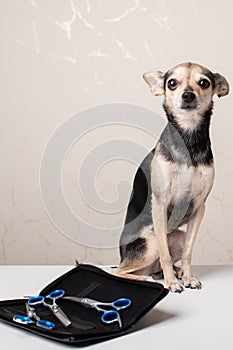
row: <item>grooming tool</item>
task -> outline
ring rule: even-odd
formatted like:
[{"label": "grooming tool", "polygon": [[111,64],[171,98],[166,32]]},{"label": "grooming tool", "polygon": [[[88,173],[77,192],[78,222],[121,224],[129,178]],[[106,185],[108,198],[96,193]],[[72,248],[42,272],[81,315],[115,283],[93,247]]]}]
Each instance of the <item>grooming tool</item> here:
[{"label": "grooming tool", "polygon": [[45,320],[40,319],[40,318],[36,313],[35,309],[27,304],[26,303],[27,316],[19,315],[14,315],[13,320],[17,323],[18,323],[26,325],[31,324],[35,324],[39,327],[50,330],[54,328],[55,328],[55,324],[52,322]]},{"label": "grooming tool", "polygon": [[13,318],[14,321],[18,323],[25,324],[35,324],[39,327],[50,330],[54,328],[55,328],[55,324],[52,322],[44,320],[38,319],[37,321],[33,321],[30,317],[19,315],[15,315]]},{"label": "grooming tool", "polygon": [[[101,317],[102,322],[106,324],[112,324],[110,323],[118,322],[120,329],[122,326],[122,322],[119,314],[118,311],[126,308],[130,306],[131,304],[131,300],[127,298],[120,298],[112,302],[102,302],[92,299],[79,297],[71,296],[65,296],[64,299],[76,302],[86,307],[93,308],[100,312],[103,312],[103,315]],[[113,308],[114,309],[109,309],[109,308]]]},{"label": "grooming tool", "polygon": [[[55,290],[45,297],[41,296],[41,295],[30,297],[27,302],[30,307],[36,307],[40,305],[42,305],[49,308],[53,313],[65,327],[68,327],[71,323],[70,319],[68,317],[61,309],[58,305],[57,306],[56,300],[63,297],[65,293],[64,290]],[[48,299],[52,300],[52,304],[48,302]]]}]

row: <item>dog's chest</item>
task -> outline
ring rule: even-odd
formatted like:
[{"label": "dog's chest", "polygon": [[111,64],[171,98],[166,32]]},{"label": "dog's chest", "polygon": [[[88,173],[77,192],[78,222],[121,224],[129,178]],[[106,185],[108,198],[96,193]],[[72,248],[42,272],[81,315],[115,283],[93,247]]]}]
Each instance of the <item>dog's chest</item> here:
[{"label": "dog's chest", "polygon": [[212,187],[214,178],[214,165],[207,165],[189,166],[185,164],[179,164],[170,161],[166,161],[161,154],[156,154],[151,165],[151,180],[152,190],[155,199],[154,210],[159,210],[159,208],[167,208],[168,232],[170,232],[190,220],[200,207],[205,201]]},{"label": "dog's chest", "polygon": [[170,189],[168,194],[172,200],[181,200],[187,196],[191,196],[198,203],[203,201],[207,197],[210,190],[213,184],[214,174],[214,166],[206,166],[200,165],[197,167],[189,167],[185,165],[179,166],[173,166],[170,172],[170,185],[168,188]]},{"label": "dog's chest", "polygon": [[170,177],[170,183],[167,188],[168,218],[168,225],[171,230],[175,228],[184,223],[187,223],[190,219],[205,201],[211,189],[213,184],[214,174],[214,166],[205,166],[201,165],[197,167],[190,167],[183,165],[181,166],[173,166],[170,170],[169,179]]}]

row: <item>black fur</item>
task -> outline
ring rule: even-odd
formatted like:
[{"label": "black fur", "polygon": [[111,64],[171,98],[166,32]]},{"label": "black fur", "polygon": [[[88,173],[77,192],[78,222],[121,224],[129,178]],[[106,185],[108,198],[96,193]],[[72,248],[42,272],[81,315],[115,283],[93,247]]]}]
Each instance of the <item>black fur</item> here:
[{"label": "black fur", "polygon": [[135,240],[129,243],[125,246],[125,256],[131,261],[135,259],[139,259],[143,257],[145,252],[147,248],[147,242],[145,238],[140,237]]},{"label": "black fur", "polygon": [[167,126],[161,136],[159,141],[160,145],[160,149],[166,160],[178,163],[179,164],[186,164],[189,166],[191,165],[195,167],[199,165],[211,165],[213,162],[213,156],[211,148],[211,144],[209,134],[209,129],[211,116],[213,107],[213,102],[211,104],[202,117],[202,120],[199,126],[193,131],[187,131],[182,129],[179,125],[177,121],[170,111],[165,102],[163,106],[169,122]]},{"label": "black fur", "polygon": [[142,242],[136,240],[140,238],[139,236],[140,232],[144,227],[152,224],[151,207],[151,162],[154,156],[155,147],[146,157],[141,164],[138,169],[135,176],[131,195],[130,200],[127,211],[124,228],[121,236],[120,243],[120,254],[125,257],[129,255],[129,248],[132,247],[133,242]]}]

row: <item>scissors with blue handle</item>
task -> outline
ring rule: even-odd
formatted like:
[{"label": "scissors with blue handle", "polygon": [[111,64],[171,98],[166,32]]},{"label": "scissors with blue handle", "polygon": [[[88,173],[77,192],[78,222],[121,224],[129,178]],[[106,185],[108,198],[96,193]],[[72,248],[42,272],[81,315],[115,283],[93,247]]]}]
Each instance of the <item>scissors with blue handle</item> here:
[{"label": "scissors with blue handle", "polygon": [[[59,306],[57,305],[56,300],[63,297],[65,293],[64,290],[55,290],[45,297],[40,295],[30,297],[27,302],[29,306],[33,308],[42,305],[49,308],[53,313],[65,327],[70,326],[71,322],[67,315],[63,312]],[[52,300],[52,304],[49,303],[45,300],[48,299]]]},{"label": "scissors with blue handle", "polygon": [[[93,308],[100,312],[103,312],[103,315],[101,317],[102,322],[108,324],[115,323],[113,322],[118,322],[120,328],[121,326],[122,328],[122,322],[119,314],[118,311],[126,308],[130,306],[131,304],[131,300],[127,298],[120,298],[112,302],[102,302],[92,299],[79,297],[71,296],[65,296],[64,299],[69,300],[80,303],[82,305],[86,307]],[[114,309],[108,309],[109,307]]]},{"label": "scissors with blue handle", "polygon": [[[44,320],[41,320],[35,313],[33,317],[18,315],[14,315],[13,320],[18,323],[27,325],[30,324],[34,323],[35,324],[39,327],[50,330],[54,328],[55,328],[55,324],[52,322]],[[35,320],[33,320],[34,317]]]},{"label": "scissors with blue handle", "polygon": [[37,314],[35,308],[27,303],[26,304],[26,308],[27,316],[19,315],[14,315],[13,320],[14,321],[17,323],[24,324],[24,325],[35,324],[39,327],[49,330],[55,328],[55,324],[52,322],[45,320],[40,319],[40,318]]}]

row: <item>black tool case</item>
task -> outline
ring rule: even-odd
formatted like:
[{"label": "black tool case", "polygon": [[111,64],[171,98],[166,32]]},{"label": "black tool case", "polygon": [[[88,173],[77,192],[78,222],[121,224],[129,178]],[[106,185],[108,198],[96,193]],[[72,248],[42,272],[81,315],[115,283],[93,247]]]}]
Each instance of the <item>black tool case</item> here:
[{"label": "black tool case", "polygon": [[0,320],[12,325],[51,339],[66,343],[81,345],[86,345],[92,343],[119,336],[130,332],[133,328],[136,322],[139,320],[151,309],[168,294],[168,290],[159,283],[138,281],[116,277],[94,266],[81,264],[58,278],[45,287],[39,294],[45,296],[57,289],[63,289],[66,296],[73,296],[86,297],[105,302],[111,302],[119,298],[125,297],[130,299],[132,303],[128,308],[119,311],[122,322],[122,327],[120,328],[118,323],[105,324],[101,320],[101,313],[96,310],[91,308],[87,308],[80,304],[62,298],[57,300],[57,303],[73,323],[66,327],[56,318],[49,308],[42,307],[36,310],[40,318],[55,323],[55,328],[51,330],[44,329],[32,324],[26,325],[17,323],[13,321],[14,315],[26,315],[26,309],[25,307],[27,300],[23,299],[0,301]]}]

